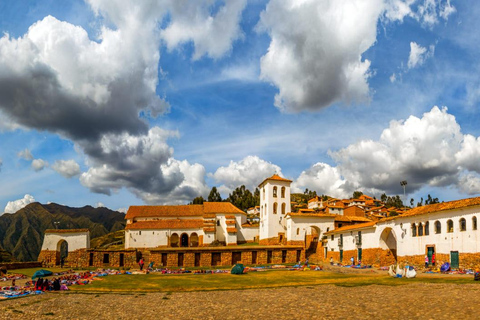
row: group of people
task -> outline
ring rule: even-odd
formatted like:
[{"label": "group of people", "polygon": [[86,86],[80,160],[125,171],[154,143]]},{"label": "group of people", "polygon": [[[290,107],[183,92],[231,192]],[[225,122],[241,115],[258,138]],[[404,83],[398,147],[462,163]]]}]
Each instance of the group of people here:
[{"label": "group of people", "polygon": [[[429,261],[428,255],[425,255],[425,268],[428,268],[430,263],[430,259]],[[433,253],[432,256],[431,261],[431,265],[434,266],[435,266],[435,253]]]}]

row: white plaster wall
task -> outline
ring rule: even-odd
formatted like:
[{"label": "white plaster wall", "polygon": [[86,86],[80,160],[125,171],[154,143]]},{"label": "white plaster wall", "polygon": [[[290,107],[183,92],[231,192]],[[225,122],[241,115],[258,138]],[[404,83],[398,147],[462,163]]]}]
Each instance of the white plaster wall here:
[{"label": "white plaster wall", "polygon": [[204,233],[203,244],[208,244],[212,243],[215,239],[215,234],[213,233]]},{"label": "white plaster wall", "polygon": [[[305,241],[305,235],[311,235],[311,227],[314,226],[320,230],[319,239],[320,240],[325,232],[327,232],[327,228],[330,231],[334,229],[334,217],[328,218],[324,217],[320,218],[312,217],[301,217],[295,216],[293,217],[289,216],[287,220],[287,241]],[[298,235],[297,233],[297,229],[299,229]]]},{"label": "white plaster wall", "polygon": [[[279,232],[285,232],[284,222],[281,222],[287,213],[291,212],[290,195],[290,182],[270,180],[269,179],[260,190],[260,204],[262,212],[260,216],[260,234],[259,232],[260,239],[266,239],[274,237],[277,237]],[[277,214],[273,214],[274,201],[278,203]],[[273,197],[273,187],[277,186],[277,197]],[[285,187],[285,197],[281,198],[281,191],[282,187]],[[282,204],[285,203],[285,215],[282,214]],[[265,188],[265,195],[264,197],[263,190]]]},{"label": "white plaster wall", "polygon": [[41,250],[49,250],[56,251],[58,244],[61,240],[65,240],[68,244],[68,252],[74,251],[78,249],[90,249],[90,241],[89,232],[77,232],[75,233],[45,233],[44,239]]},{"label": "white plaster wall", "polygon": [[[216,231],[216,239],[221,242],[225,242],[227,241],[226,236],[227,236],[226,227],[226,220],[225,215],[216,215],[215,229]],[[220,222],[220,225],[218,225],[218,222]]]},{"label": "white plaster wall", "polygon": [[[394,220],[395,224],[394,229],[397,236],[397,255],[401,256],[416,255],[425,255],[427,245],[435,245],[435,249],[437,253],[441,253],[448,254],[452,251],[458,251],[462,253],[471,253],[480,252],[480,231],[479,227],[480,211],[478,208],[469,208],[461,210],[454,210],[446,212],[440,212],[421,216],[403,217]],[[425,224],[428,220],[429,224],[429,235],[412,237],[412,231],[411,227],[414,222],[417,228],[419,223]],[[454,226],[454,231],[451,233],[447,233],[447,221],[452,219]],[[465,217],[466,223],[466,231],[460,231],[460,219]],[[435,221],[441,222],[441,234],[435,234]],[[477,230],[472,229],[472,218],[477,216]],[[378,228],[383,230],[386,226],[383,224],[379,224]]]},{"label": "white plaster wall", "polygon": [[258,226],[257,228],[248,227],[250,228],[241,228],[239,229],[240,231],[237,235],[239,241],[253,241],[255,237],[258,237],[259,235],[259,230]]},{"label": "white plaster wall", "polygon": [[[376,226],[370,228],[360,229],[362,232],[362,249],[377,248],[387,249],[385,245],[381,240],[382,234],[385,229],[390,228],[395,236],[396,240],[396,248],[398,256],[422,255],[426,254],[426,247],[431,245],[435,246],[436,253],[448,254],[452,251],[458,251],[461,253],[473,253],[480,252],[480,212],[479,208],[469,208],[423,215],[407,217],[399,217],[396,219],[383,222],[378,222]],[[343,232],[343,251],[354,250],[355,246],[354,240],[358,230]],[[414,222],[418,228],[419,223],[425,224],[429,220],[429,235],[412,237],[412,231],[411,226]],[[329,234],[327,246],[329,252],[333,247],[334,251],[339,251],[338,242],[339,234],[335,234],[333,242]],[[454,231],[451,233],[447,233],[447,221],[451,219],[454,223]],[[466,231],[460,231],[460,225],[459,221],[462,217],[466,219]],[[440,234],[435,234],[435,221],[441,222],[442,229]],[[472,229],[473,225],[472,218],[477,216],[477,230]],[[386,241],[393,241],[392,237]]]},{"label": "white plaster wall", "polygon": [[152,248],[160,246],[168,246],[168,239],[172,234],[176,233],[179,237],[179,241],[182,234],[185,233],[190,237],[195,232],[199,237],[204,234],[202,229],[174,229],[170,230],[166,229],[148,230],[140,230],[130,229],[125,232],[126,242],[126,248]]}]

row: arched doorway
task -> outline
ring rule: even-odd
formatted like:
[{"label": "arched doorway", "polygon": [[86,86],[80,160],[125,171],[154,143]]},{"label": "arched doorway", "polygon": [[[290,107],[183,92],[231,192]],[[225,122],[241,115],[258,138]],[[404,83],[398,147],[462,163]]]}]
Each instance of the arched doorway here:
[{"label": "arched doorway", "polygon": [[179,245],[179,238],[178,234],[174,233],[173,233],[170,238],[170,246],[173,247],[178,247]]},{"label": "arched doorway", "polygon": [[190,237],[190,246],[193,247],[198,247],[199,243],[198,244],[199,239],[197,233],[192,233]]},{"label": "arched doorway", "polygon": [[67,241],[62,239],[57,244],[56,263],[54,264],[63,266],[65,261],[68,256],[68,243]]},{"label": "arched doorway", "polygon": [[397,258],[397,241],[395,233],[392,228],[385,228],[381,234],[380,237],[380,248],[388,251],[393,257],[396,262]]},{"label": "arched doorway", "polygon": [[183,247],[188,247],[189,243],[188,238],[188,234],[184,233],[181,235],[180,244],[181,242],[180,246]]},{"label": "arched doorway", "polygon": [[307,257],[312,254],[315,254],[317,249],[318,244],[321,232],[319,228],[315,226],[311,226],[307,231],[306,236],[305,249],[306,247],[306,255]]}]

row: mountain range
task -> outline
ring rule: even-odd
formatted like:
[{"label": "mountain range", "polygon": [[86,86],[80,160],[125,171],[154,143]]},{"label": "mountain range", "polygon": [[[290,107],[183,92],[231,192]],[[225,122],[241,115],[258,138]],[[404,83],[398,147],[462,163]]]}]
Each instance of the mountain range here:
[{"label": "mountain range", "polygon": [[12,214],[6,213],[0,216],[0,250],[4,250],[10,253],[19,261],[36,261],[41,249],[45,230],[50,229],[74,229],[85,228],[89,229],[91,239],[103,236],[109,233],[124,229],[125,225],[125,214],[117,211],[113,211],[104,207],[100,207],[96,208],[89,206],[78,208],[74,208],[53,203],[49,204],[41,204],[36,202],[30,204],[16,212]]}]

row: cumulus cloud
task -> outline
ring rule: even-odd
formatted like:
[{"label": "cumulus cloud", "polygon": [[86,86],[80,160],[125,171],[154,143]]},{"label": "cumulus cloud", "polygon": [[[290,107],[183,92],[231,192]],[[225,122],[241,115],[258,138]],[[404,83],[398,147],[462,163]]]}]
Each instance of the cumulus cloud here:
[{"label": "cumulus cloud", "polygon": [[42,159],[34,159],[31,165],[33,169],[37,172],[42,170],[49,165],[48,162]]},{"label": "cumulus cloud", "polygon": [[434,45],[430,45],[429,49],[426,48],[421,46],[414,42],[410,42],[410,51],[408,63],[408,68],[411,69],[421,65],[429,58],[433,57],[434,53],[435,47]]},{"label": "cumulus cloud", "polygon": [[[161,32],[162,39],[166,42],[168,49],[171,50],[186,42],[193,42],[195,49],[193,56],[194,61],[205,55],[215,58],[219,58],[231,50],[233,41],[243,38],[243,34],[239,25],[241,14],[246,5],[247,0],[211,1],[196,1],[192,2],[175,0],[171,2],[170,10],[171,18],[169,25]],[[219,3],[223,3],[213,16],[211,13],[213,6]]]},{"label": "cumulus cloud", "polygon": [[219,167],[214,173],[209,175],[220,185],[219,190],[223,193],[228,193],[232,191],[237,187],[244,185],[248,189],[252,191],[262,182],[262,180],[276,173],[281,175],[281,168],[278,166],[262,159],[256,156],[248,156],[238,162],[232,161],[225,167]]},{"label": "cumulus cloud", "polygon": [[259,29],[267,31],[271,38],[269,50],[261,59],[261,79],[270,82],[278,88],[279,92],[275,97],[275,106],[285,111],[315,110],[339,101],[350,102],[368,100],[369,90],[367,80],[370,76],[370,61],[362,59],[361,55],[375,43],[377,21],[384,8],[383,0],[365,1],[285,1],[271,0],[261,15]]},{"label": "cumulus cloud", "polygon": [[319,194],[323,194],[344,199],[350,195],[344,190],[346,182],[341,176],[338,169],[327,164],[319,162],[302,172],[292,185],[292,191],[303,193],[304,189],[315,190]]},{"label": "cumulus cloud", "polygon": [[[361,56],[376,43],[377,28],[379,20],[385,24],[403,21],[405,17],[412,17],[425,26],[430,27],[437,23],[439,18],[447,19],[456,9],[447,1],[426,0],[418,6],[414,0],[382,0],[364,1],[360,0],[342,1],[329,0],[323,1],[306,0],[302,1],[290,0],[271,0],[261,15],[258,30],[267,32],[271,39],[268,51],[261,59],[261,79],[271,83],[279,90],[274,99],[275,106],[283,111],[294,112],[306,110],[315,111],[339,102],[349,104],[353,102],[367,102],[370,98],[370,90],[368,82],[373,72],[370,68],[371,62]],[[433,46],[428,53],[433,56]],[[427,57],[423,56],[422,63]]]},{"label": "cumulus cloud", "polygon": [[32,161],[34,158],[32,154],[29,149],[25,149],[21,151],[16,155],[21,158],[30,161]]},{"label": "cumulus cloud", "polygon": [[95,206],[97,208],[105,207],[105,205],[101,202],[97,202]]},{"label": "cumulus cloud", "polygon": [[334,167],[324,163],[317,163],[301,173],[292,185],[298,193],[306,188],[325,194],[338,197],[350,196],[355,189],[370,194],[378,195],[384,192],[391,194],[397,194],[402,191],[399,182],[407,179],[409,192],[415,192],[425,185],[442,187],[449,186],[456,187],[459,191],[469,194],[480,194],[480,165],[478,160],[480,156],[480,137],[475,137],[471,135],[464,135],[454,116],[448,113],[447,108],[434,107],[420,118],[412,116],[405,120],[391,122],[388,128],[384,129],[378,140],[362,140],[336,151],[331,151],[330,155],[335,163]]},{"label": "cumulus cloud", "polygon": [[[242,37],[238,23],[247,1],[196,1],[194,5],[183,6],[179,1],[125,1],[87,0],[98,19],[98,39],[90,39],[86,30],[79,26],[48,16],[30,26],[26,34],[18,38],[12,38],[6,33],[0,40],[0,123],[13,123],[9,128],[31,128],[56,133],[74,142],[77,149],[85,155],[89,169],[79,180],[92,191],[108,194],[125,186],[146,201],[169,201],[168,196],[175,196],[175,202],[205,190],[204,178],[198,175],[204,170],[203,166],[175,160],[172,149],[165,142],[167,136],[175,136],[175,132],[162,131],[159,127],[150,128],[144,118],[155,117],[169,111],[169,104],[156,94],[161,44],[162,39],[171,49],[191,40],[195,47],[194,60],[204,55],[219,58],[230,50],[233,41]],[[69,160],[65,162],[57,161],[53,169],[67,177],[79,174],[78,164]],[[41,168],[39,158],[35,168]]]},{"label": "cumulus cloud", "polygon": [[[421,119],[411,115],[406,121],[392,121],[389,127],[382,132],[379,141],[367,140],[360,141],[345,148],[331,153],[332,158],[336,161],[337,167],[343,178],[351,184],[351,191],[360,187],[392,193],[399,192],[399,181],[408,180],[410,190],[416,190],[425,184],[433,186],[445,186],[458,183],[459,162],[455,160],[457,152],[461,154],[464,137],[454,116],[449,114],[446,108],[433,107],[430,112],[425,113]],[[459,155],[458,158],[467,159],[468,157]]]},{"label": "cumulus cloud", "polygon": [[35,201],[34,197],[28,194],[27,194],[21,199],[20,199],[13,201],[9,201],[6,206],[4,210],[4,213],[14,213],[23,208],[29,204],[35,202]]},{"label": "cumulus cloud", "polygon": [[195,164],[191,165],[186,161],[178,161],[172,158],[173,150],[167,143],[168,137],[177,136],[176,132],[167,131],[157,127],[152,127],[147,134],[137,136],[126,133],[119,135],[104,135],[97,145],[92,145],[88,153],[96,155],[90,158],[90,169],[81,175],[80,182],[94,192],[110,195],[112,191],[116,191],[122,187],[126,187],[146,202],[153,203],[164,202],[169,199],[173,201],[188,200],[192,196],[203,195],[206,189],[204,178],[205,171],[202,165]]},{"label": "cumulus cloud", "polygon": [[75,160],[71,159],[69,160],[61,160],[55,161],[51,168],[66,178],[71,178],[80,174],[80,166]]},{"label": "cumulus cloud", "polygon": [[116,209],[116,211],[123,213],[125,213],[126,214],[128,210],[128,208],[123,207],[121,208]]}]

